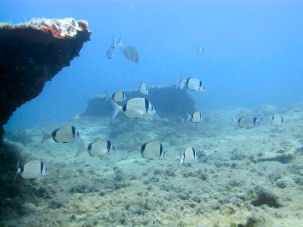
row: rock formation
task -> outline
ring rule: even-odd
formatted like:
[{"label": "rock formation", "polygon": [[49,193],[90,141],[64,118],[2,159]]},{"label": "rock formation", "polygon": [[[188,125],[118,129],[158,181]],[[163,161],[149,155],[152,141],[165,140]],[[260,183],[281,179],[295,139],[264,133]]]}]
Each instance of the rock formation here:
[{"label": "rock formation", "polygon": [[[159,116],[171,119],[179,117],[186,118],[187,113],[193,113],[196,109],[194,100],[185,89],[183,90],[176,88],[176,84],[168,85],[162,85],[150,87],[148,88],[149,94],[147,95],[142,95],[138,90],[134,90],[124,91],[127,99],[138,97],[145,97],[152,103],[156,110]],[[86,116],[111,116],[114,110],[106,95],[101,96],[95,96],[89,99],[87,105],[85,112],[81,115]],[[120,103],[121,105],[125,103],[126,102]],[[175,101],[171,102],[173,98]],[[117,116],[121,117],[122,115]]]},{"label": "rock formation", "polygon": [[53,77],[64,67],[70,65],[70,61],[76,56],[78,56],[84,42],[90,40],[90,33],[86,21],[77,21],[71,18],[63,19],[33,19],[28,22],[15,25],[8,23],[0,24],[0,111],[0,141],[2,141],[3,128],[2,127],[8,120],[17,107],[32,99],[41,93],[45,82],[49,80]]}]

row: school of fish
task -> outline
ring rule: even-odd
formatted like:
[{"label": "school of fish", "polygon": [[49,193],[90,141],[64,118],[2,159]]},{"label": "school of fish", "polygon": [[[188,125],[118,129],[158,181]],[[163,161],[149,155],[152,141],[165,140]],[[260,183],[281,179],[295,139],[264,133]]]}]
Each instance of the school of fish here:
[{"label": "school of fish", "polygon": [[[76,157],[83,151],[87,150],[88,154],[92,157],[97,157],[101,158],[109,155],[115,152],[115,148],[111,140],[104,138],[99,138],[89,143],[87,147],[79,132],[73,125],[66,125],[53,130],[52,132],[46,132],[42,130],[42,143],[50,138],[57,143],[75,143],[77,147]],[[156,109],[147,97],[136,97],[127,100],[124,90],[119,90],[111,94],[107,94],[107,99],[111,104],[114,110],[112,117],[114,119],[120,112],[127,118],[140,120],[141,119],[151,117],[157,113]],[[151,160],[156,160],[165,159],[167,153],[161,141],[156,140],[140,143],[134,137],[134,147],[130,149],[131,151],[139,149],[142,157]],[[25,179],[38,179],[48,174],[48,170],[43,160],[32,160],[20,166],[17,162],[17,169],[15,178],[19,175]],[[112,59],[114,52],[118,47],[121,48],[123,56],[128,60],[135,63],[139,63],[139,58],[137,50],[133,46],[121,44],[121,36],[117,42],[114,36],[111,44],[106,53],[107,59]],[[199,78],[190,77],[184,78],[181,72],[180,79],[176,85],[177,88],[182,89],[186,88],[187,90],[198,93],[205,93],[205,86]],[[254,115],[243,115],[238,118],[237,123],[238,128],[250,129],[261,125],[261,119]],[[180,153],[179,160],[179,166],[192,163],[199,158],[196,150],[193,146],[188,146]],[[186,121],[195,124],[203,122],[203,116],[201,112],[197,111],[191,113],[187,113],[187,117]],[[271,119],[272,125],[281,126],[284,122],[283,114],[273,114]],[[145,96],[149,95],[147,83],[141,82],[138,91]],[[199,56],[204,55],[204,48],[200,46],[198,49]],[[121,105],[117,104],[126,101]]]}]

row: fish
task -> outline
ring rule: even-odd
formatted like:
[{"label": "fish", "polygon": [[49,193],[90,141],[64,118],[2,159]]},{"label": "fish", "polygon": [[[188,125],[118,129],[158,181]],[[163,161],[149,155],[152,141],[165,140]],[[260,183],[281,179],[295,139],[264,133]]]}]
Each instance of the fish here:
[{"label": "fish", "polygon": [[138,63],[139,59],[138,53],[136,49],[133,47],[129,45],[122,45],[122,52],[125,58],[126,58],[130,61],[135,62],[133,63]]},{"label": "fish", "polygon": [[282,115],[280,114],[273,114],[272,116],[271,123],[272,125],[281,126],[282,126],[283,122],[284,124],[284,119]]},{"label": "fish", "polygon": [[198,49],[198,53],[201,57],[204,53],[204,48],[201,46],[199,46]]},{"label": "fish", "polygon": [[147,84],[145,83],[141,83],[139,87],[139,89],[140,93],[144,95],[148,95],[148,91]]},{"label": "fish", "polygon": [[238,127],[243,128],[249,129],[260,125],[260,119],[253,115],[244,115],[240,117],[237,122],[238,126]]},{"label": "fish", "polygon": [[78,138],[80,137],[79,131],[73,126],[67,125],[69,126],[63,126],[56,129],[50,134],[49,134],[42,130],[43,136],[41,143],[42,143],[48,139],[51,138],[56,142],[59,143],[69,143],[73,142]]},{"label": "fish", "polygon": [[203,84],[201,80],[197,78],[194,78],[190,77],[186,79],[184,79],[182,73],[181,76],[181,80],[177,83],[177,87],[180,89],[183,89],[185,87],[190,90],[196,92],[201,92],[199,93],[205,92],[205,89]]},{"label": "fish", "polygon": [[121,36],[118,41],[119,42],[116,42],[115,37],[114,37],[110,46],[107,50],[106,53],[106,55],[108,59],[112,59],[113,53],[117,46],[121,45]]},{"label": "fish", "polygon": [[16,175],[19,174],[25,179],[36,179],[48,174],[48,170],[43,161],[37,160],[32,160],[23,165],[23,167],[19,168],[19,161],[17,164],[17,170]]},{"label": "fish", "polygon": [[198,159],[196,152],[194,148],[190,146],[189,146],[181,153],[180,158],[179,165],[190,163]]},{"label": "fish", "polygon": [[84,141],[80,138],[80,134],[78,130],[73,126],[69,125],[65,126],[63,126],[56,129],[52,132],[50,134],[41,129],[43,136],[41,142],[42,143],[46,141],[47,139],[51,138],[54,142],[59,143],[76,143],[78,149],[76,155],[77,156],[83,151],[85,150],[85,145]]},{"label": "fish", "polygon": [[140,148],[140,151],[143,158],[150,159],[150,160],[163,159],[166,157],[166,152],[164,151],[162,143],[159,141],[155,140],[153,141],[147,142],[143,144]]},{"label": "fish", "polygon": [[190,114],[187,113],[187,121],[189,121],[189,120],[194,123],[198,123],[202,121],[203,121],[202,113],[197,111],[194,112],[194,113],[190,115]]},{"label": "fish", "polygon": [[99,157],[103,157],[110,154],[111,153],[115,151],[115,149],[111,141],[106,139],[97,139],[89,144],[87,149],[90,156],[94,157],[95,156]]},{"label": "fish", "polygon": [[121,40],[121,35],[119,39],[116,43],[115,37],[114,37],[112,42],[110,46],[106,52],[106,55],[108,59],[111,59],[113,55],[113,53],[117,47],[120,47],[122,51],[123,56],[130,61],[135,62],[133,63],[138,63],[139,59],[139,56],[137,50],[132,46],[123,44]]},{"label": "fish", "polygon": [[140,119],[145,117],[148,116],[156,114],[156,110],[155,109],[148,99],[144,98],[131,98],[133,99],[129,99],[126,103],[121,106],[116,103],[112,100],[111,101],[114,110],[112,118],[114,119],[117,116],[119,112],[123,112],[124,115],[129,118],[134,119]]},{"label": "fish", "polygon": [[124,91],[120,90],[115,92],[111,95],[109,95],[107,94],[108,97],[107,100],[111,99],[115,101],[116,102],[122,102],[126,100],[126,96]]}]

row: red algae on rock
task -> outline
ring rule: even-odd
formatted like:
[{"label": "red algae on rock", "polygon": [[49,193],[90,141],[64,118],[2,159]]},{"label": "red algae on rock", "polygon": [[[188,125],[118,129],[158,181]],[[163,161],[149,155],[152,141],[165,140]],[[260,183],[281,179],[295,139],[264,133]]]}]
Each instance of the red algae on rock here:
[{"label": "red algae on rock", "polygon": [[40,94],[46,81],[50,80],[64,67],[70,65],[70,61],[76,56],[78,56],[84,42],[89,41],[91,33],[88,29],[87,21],[77,21],[72,18],[58,19],[43,19],[34,18],[27,22],[14,25],[10,23],[4,23],[0,24],[0,60],[1,64],[0,71],[0,134],[1,142],[3,131],[2,126],[6,123],[16,108]]}]

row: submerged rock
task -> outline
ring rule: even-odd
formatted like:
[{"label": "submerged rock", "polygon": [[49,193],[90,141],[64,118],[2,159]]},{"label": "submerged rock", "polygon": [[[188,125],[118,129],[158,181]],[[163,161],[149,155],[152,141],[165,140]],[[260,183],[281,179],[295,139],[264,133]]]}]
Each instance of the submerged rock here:
[{"label": "submerged rock", "polygon": [[2,127],[8,120],[11,115],[19,106],[32,99],[41,93],[45,82],[52,79],[63,67],[70,65],[70,61],[76,56],[78,56],[84,42],[90,40],[90,33],[86,21],[77,21],[71,18],[59,19],[42,19],[34,18],[27,22],[15,25],[8,23],[4,23],[0,24],[0,60],[1,64],[0,71],[0,128],[0,144],[2,140],[3,131]]},{"label": "submerged rock", "polygon": [[293,180],[291,178],[287,177],[282,177],[284,178],[281,178],[276,181],[276,185],[281,188],[285,188],[291,186],[293,186],[295,184]]},{"label": "submerged rock", "polygon": [[257,187],[255,188],[256,194],[256,199],[251,202],[253,204],[251,205],[258,206],[267,205],[271,207],[277,208],[282,206],[280,202],[279,201],[278,196],[274,194],[273,193],[268,191],[261,187]]},{"label": "submerged rock", "polygon": [[281,153],[283,154],[279,153],[266,155],[264,157],[260,158],[257,159],[257,162],[274,161],[277,161],[283,163],[287,163],[293,160],[294,158],[294,154],[289,152],[285,153]]},{"label": "submerged rock", "polygon": [[[148,100],[156,107],[157,114],[161,117],[161,125],[171,125],[169,121],[164,121],[166,120],[162,118],[175,119],[179,117],[185,117],[187,113],[191,113],[195,111],[195,104],[194,100],[186,91],[176,88],[175,84],[168,84],[164,85],[153,86],[149,87],[149,93],[147,96]],[[107,99],[107,95],[100,95],[91,97],[88,101],[86,109],[83,114],[85,116],[111,116],[113,112],[113,107]],[[129,99],[142,96],[138,90],[129,90],[125,92],[125,96]],[[119,124],[119,132],[121,132],[121,122]],[[178,101],[172,102],[172,98]],[[124,119],[122,122],[125,122]]]},{"label": "submerged rock", "polygon": [[253,213],[248,216],[247,217],[244,223],[239,223],[236,225],[234,226],[241,227],[258,227],[256,226],[261,227],[266,226],[265,221],[265,219],[263,215],[257,213]]}]

